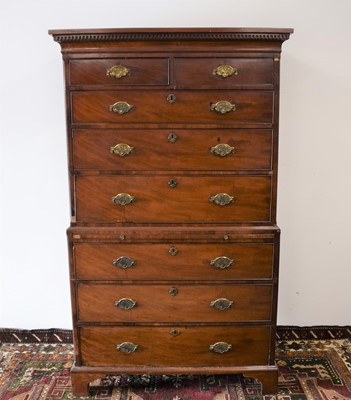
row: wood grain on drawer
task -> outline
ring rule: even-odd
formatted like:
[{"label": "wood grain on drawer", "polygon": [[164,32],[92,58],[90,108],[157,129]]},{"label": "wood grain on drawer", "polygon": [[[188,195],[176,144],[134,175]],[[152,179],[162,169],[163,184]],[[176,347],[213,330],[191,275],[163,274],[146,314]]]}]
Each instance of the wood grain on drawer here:
[{"label": "wood grain on drawer", "polygon": [[[146,366],[150,365],[169,366],[200,366],[205,365],[212,366],[265,365],[268,361],[270,328],[266,326],[216,327],[186,327],[182,326],[166,327],[134,327],[80,327],[80,345],[83,365],[100,366],[132,366],[139,365]],[[128,354],[115,348],[124,342],[130,342],[138,346],[134,352]],[[209,349],[217,342],[224,342],[231,346],[229,350],[221,354]]]},{"label": "wood grain on drawer", "polygon": [[[88,92],[72,92],[72,123],[220,123],[229,124],[233,123],[250,124],[258,123],[263,124],[271,124],[273,120],[273,92],[267,91],[195,91],[191,92],[187,91],[92,91]],[[210,110],[213,105],[225,101],[235,105],[235,110],[224,114]],[[123,114],[111,111],[111,107],[119,102],[126,103],[130,106],[131,110]],[[174,103],[167,102],[167,98],[171,93],[177,97]]]},{"label": "wood grain on drawer", "polygon": [[[73,142],[74,150],[74,169],[107,169],[130,170],[167,170],[172,169],[189,170],[193,169],[200,170],[237,170],[270,169],[272,165],[272,130],[237,130],[231,129],[223,130],[89,130],[74,130]],[[129,145],[128,151],[118,151],[124,145]],[[220,153],[221,146],[225,146],[226,152]]]},{"label": "wood grain on drawer", "polygon": [[198,88],[209,87],[227,88],[248,86],[253,87],[271,87],[273,84],[273,62],[272,58],[263,58],[259,59],[255,58],[195,58],[176,58],[174,64],[175,84],[177,88],[190,88],[194,89]]},{"label": "wood grain on drawer", "polygon": [[[212,222],[266,221],[270,220],[271,176],[220,176],[199,176],[175,175],[170,174],[165,176],[141,175],[122,176],[117,175],[81,176],[76,176],[76,211],[77,221],[114,222]],[[124,197],[128,195],[132,202],[126,205],[116,204],[118,194]],[[222,193],[226,201],[232,200],[228,204],[223,206],[216,204],[217,199]]]},{"label": "wood grain on drawer", "polygon": [[[78,319],[82,321],[127,322],[222,322],[247,321],[271,321],[271,311],[272,289],[271,285],[199,285],[176,283],[155,285],[103,284],[77,284],[78,300]],[[124,298],[137,303],[129,309],[120,308],[114,304]],[[221,310],[213,303],[220,299],[224,299],[228,302],[233,302],[225,309]]]},{"label": "wood grain on drawer", "polygon": [[[117,59],[100,59],[78,60],[71,60],[69,64],[70,78],[70,85],[144,85],[148,86],[159,85],[168,85],[169,81],[169,70],[167,58],[146,59],[136,58],[125,58]],[[125,68],[126,75],[120,77],[116,77],[111,69],[115,66],[121,66]]]},{"label": "wood grain on drawer", "polygon": [[74,251],[76,278],[100,280],[106,279],[119,280],[185,280],[189,279],[204,280],[267,279],[272,278],[273,264],[273,244],[251,244],[247,243],[229,244],[186,244],[182,243],[164,244],[95,244],[75,244]]}]

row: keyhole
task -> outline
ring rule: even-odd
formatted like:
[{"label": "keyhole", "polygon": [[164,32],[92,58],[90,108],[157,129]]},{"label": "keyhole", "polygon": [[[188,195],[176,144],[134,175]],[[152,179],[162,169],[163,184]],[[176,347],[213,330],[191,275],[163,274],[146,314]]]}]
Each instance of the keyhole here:
[{"label": "keyhole", "polygon": [[173,297],[175,297],[178,293],[179,292],[177,288],[173,287],[169,290],[169,294]]},{"label": "keyhole", "polygon": [[168,136],[168,141],[172,143],[175,143],[178,138],[177,135],[173,132],[171,132]]},{"label": "keyhole", "polygon": [[175,188],[177,186],[177,182],[176,179],[172,178],[168,181],[168,184],[170,188]]},{"label": "keyhole", "polygon": [[167,101],[171,104],[175,103],[176,99],[176,98],[175,94],[169,94],[167,97]]}]

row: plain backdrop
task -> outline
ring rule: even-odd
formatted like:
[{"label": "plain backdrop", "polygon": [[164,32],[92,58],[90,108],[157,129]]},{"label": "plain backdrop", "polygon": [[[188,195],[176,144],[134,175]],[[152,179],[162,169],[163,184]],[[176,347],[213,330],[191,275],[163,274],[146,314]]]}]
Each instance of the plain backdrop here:
[{"label": "plain backdrop", "polygon": [[278,202],[278,222],[282,230],[278,325],[351,325],[351,179],[351,42],[351,0],[223,0],[217,1],[195,0],[135,0],[131,1],[89,0],[29,0],[4,1],[0,3],[0,244],[0,327],[33,329],[38,328],[71,328],[67,248],[65,231],[69,224],[69,202],[67,170],[63,74],[60,48],[47,33],[48,29],[75,28],[163,27],[281,27],[294,28],[295,32],[283,46],[281,82],[280,144]]}]

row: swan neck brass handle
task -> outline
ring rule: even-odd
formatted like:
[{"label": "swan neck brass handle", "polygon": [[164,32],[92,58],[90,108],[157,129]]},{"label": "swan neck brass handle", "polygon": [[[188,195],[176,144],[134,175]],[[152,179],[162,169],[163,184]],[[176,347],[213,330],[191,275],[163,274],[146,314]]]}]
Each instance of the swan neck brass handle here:
[{"label": "swan neck brass handle", "polygon": [[112,263],[115,266],[117,266],[123,269],[127,269],[135,265],[136,265],[136,260],[126,256],[122,256],[117,259],[113,260]]},{"label": "swan neck brass handle", "polygon": [[131,342],[123,342],[123,343],[116,345],[116,350],[120,351],[126,354],[130,354],[134,352],[138,349],[139,346]]},{"label": "swan neck brass handle", "polygon": [[137,305],[137,303],[136,301],[129,298],[121,298],[123,299],[116,300],[114,304],[117,307],[123,310],[129,310],[133,308]]},{"label": "swan neck brass handle", "polygon": [[234,153],[235,148],[227,144],[218,144],[215,146],[210,148],[210,152],[214,155],[221,157],[224,157]]},{"label": "swan neck brass handle", "polygon": [[228,309],[233,305],[233,301],[231,301],[225,298],[218,298],[210,303],[210,306],[218,310],[223,311]]},{"label": "swan neck brass handle", "polygon": [[125,156],[132,153],[134,149],[134,147],[124,143],[119,143],[112,147],[110,147],[110,153],[117,155],[121,157]]},{"label": "swan neck brass handle", "polygon": [[210,350],[215,352],[216,353],[222,354],[229,351],[232,347],[232,345],[225,342],[217,342],[213,344],[209,347]]},{"label": "swan neck brass handle", "polygon": [[117,195],[113,197],[112,198],[112,202],[119,205],[125,206],[135,201],[135,197],[127,193],[121,193]]},{"label": "swan neck brass handle", "polygon": [[236,111],[236,106],[235,104],[225,100],[223,101],[219,101],[216,103],[211,103],[210,108],[210,110],[222,115],[225,114],[226,114],[232,111]]},{"label": "swan neck brass handle", "polygon": [[213,203],[222,207],[230,204],[234,202],[234,197],[229,195],[225,193],[219,193],[215,195],[210,197],[209,201],[212,203]]},{"label": "swan neck brass handle", "polygon": [[227,64],[223,64],[218,66],[213,70],[213,75],[215,75],[219,76],[223,78],[227,78],[233,75],[235,76],[238,75],[238,70],[237,68]]},{"label": "swan neck brass handle", "polygon": [[110,113],[111,112],[113,112],[119,115],[122,115],[127,113],[133,110],[134,108],[134,106],[127,103],[128,102],[122,101],[118,101],[113,104],[109,106]]},{"label": "swan neck brass handle", "polygon": [[225,256],[220,256],[210,261],[210,265],[215,267],[215,268],[223,270],[229,268],[234,262],[234,260],[229,258]]},{"label": "swan neck brass handle", "polygon": [[130,75],[131,71],[131,70],[126,67],[122,65],[116,65],[106,70],[107,77],[108,76],[115,77],[115,78],[120,79],[128,75]]}]

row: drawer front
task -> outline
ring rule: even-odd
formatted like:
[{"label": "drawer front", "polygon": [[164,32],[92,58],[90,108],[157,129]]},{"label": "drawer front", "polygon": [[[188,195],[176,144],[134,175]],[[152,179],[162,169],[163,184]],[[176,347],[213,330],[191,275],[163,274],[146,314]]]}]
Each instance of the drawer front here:
[{"label": "drawer front", "polygon": [[216,176],[198,176],[175,175],[156,176],[142,175],[121,176],[116,175],[112,176],[76,176],[76,215],[77,221],[118,222],[214,222],[270,221],[271,180],[270,176],[221,176],[221,180]]},{"label": "drawer front", "polygon": [[148,86],[157,85],[169,85],[169,73],[168,58],[146,59],[134,58],[125,58],[103,59],[75,60],[71,60],[69,64],[70,78],[70,85],[77,85],[144,85]]},{"label": "drawer front", "polygon": [[[270,330],[269,326],[231,327],[185,327],[181,326],[169,327],[84,327],[80,328],[80,346],[83,365],[98,366],[146,366],[150,365],[167,366],[231,366],[264,365],[268,363],[270,337]],[[130,353],[122,351],[128,346],[119,346],[127,341],[137,346],[133,352],[133,346]],[[228,347],[228,351],[221,353],[214,351],[215,348],[218,352],[218,346],[212,346],[219,342],[223,342],[230,346],[222,346],[224,351]]]},{"label": "drawer front", "polygon": [[109,280],[192,280],[272,279],[274,244],[249,244],[245,243],[233,244],[193,244],[176,243],[168,244],[75,244],[74,251],[76,279]]},{"label": "drawer front", "polygon": [[246,321],[271,321],[271,311],[272,285],[199,285],[169,284],[156,285],[78,284],[77,288],[78,296],[78,319],[82,321],[125,322],[223,322]]},{"label": "drawer front", "polygon": [[272,130],[266,130],[185,130],[129,130],[74,130],[73,142],[74,150],[74,165],[76,169],[104,169],[133,170],[167,170],[171,169],[190,170],[236,170],[271,169],[272,163]]},{"label": "drawer front", "polygon": [[[243,91],[199,91],[195,92],[183,91],[105,91],[92,91],[88,92],[72,92],[72,123],[218,123],[231,124],[235,123],[246,124],[271,124],[273,120],[273,92]],[[175,96],[175,102],[171,102],[170,94]]]},{"label": "drawer front", "polygon": [[273,87],[273,62],[272,58],[251,59],[235,58],[185,58],[183,59],[175,59],[174,64],[175,84],[177,88],[193,88],[214,87],[223,88],[243,87],[247,86],[254,87]]}]

